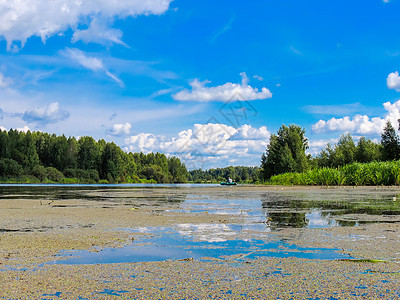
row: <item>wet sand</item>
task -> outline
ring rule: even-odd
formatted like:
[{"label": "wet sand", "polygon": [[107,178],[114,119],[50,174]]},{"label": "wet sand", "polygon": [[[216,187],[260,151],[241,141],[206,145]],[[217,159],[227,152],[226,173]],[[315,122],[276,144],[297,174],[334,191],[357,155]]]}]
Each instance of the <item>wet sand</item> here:
[{"label": "wet sand", "polygon": [[[400,297],[400,228],[399,223],[374,223],[357,227],[305,228],[287,228],[270,232],[270,239],[287,239],[289,243],[309,247],[338,248],[356,258],[384,260],[379,262],[312,260],[293,258],[261,258],[253,260],[238,261],[234,257],[221,261],[217,259],[174,261],[116,264],[79,265],[75,266],[44,264],[60,258],[56,255],[63,249],[85,249],[96,251],[108,247],[122,247],[143,233],[128,232],[122,228],[165,226],[188,223],[197,224],[233,224],[242,222],[238,215],[194,214],[177,211],[174,200],[186,194],[210,194],[216,197],[256,196],[268,192],[311,190],[315,193],[322,193],[325,188],[291,187],[239,186],[234,189],[209,188],[177,189],[172,188],[135,191],[138,201],[118,201],[127,191],[115,191],[115,200],[95,201],[96,197],[101,197],[101,191],[90,191],[89,199],[20,199],[16,196],[0,200],[0,299],[101,299],[105,298],[140,299],[161,298],[183,299],[220,298],[301,299],[307,298],[338,299],[366,298],[371,299],[396,299]],[[363,193],[378,190],[382,193],[398,192],[396,188],[362,188],[354,189]],[[158,198],[169,201],[161,207]],[[351,193],[354,188],[337,188]]]}]

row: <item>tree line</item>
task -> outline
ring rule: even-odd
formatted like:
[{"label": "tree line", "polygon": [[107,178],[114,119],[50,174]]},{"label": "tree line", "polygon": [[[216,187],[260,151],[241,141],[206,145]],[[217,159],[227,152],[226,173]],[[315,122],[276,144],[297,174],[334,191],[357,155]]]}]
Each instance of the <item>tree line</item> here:
[{"label": "tree line", "polygon": [[[381,135],[381,141],[377,143],[370,139],[361,136],[356,144],[350,134],[343,134],[335,145],[328,144],[315,158],[305,152],[309,148],[308,141],[305,135],[305,129],[297,125],[281,126],[277,133],[272,135],[266,150],[262,155],[261,160],[262,177],[266,182],[273,176],[286,173],[298,173],[307,172],[311,170],[329,168],[333,169],[357,163],[385,162],[399,160],[400,158],[400,138],[389,120],[385,126]],[[325,174],[327,171],[320,171]],[[399,131],[400,129],[400,119],[399,122]]]},{"label": "tree line", "polygon": [[[199,169],[188,172],[185,165],[176,157],[168,157],[164,154],[158,153],[126,153],[113,142],[107,142],[102,139],[97,141],[88,136],[78,138],[61,136],[40,132],[21,132],[16,130],[0,131],[0,181],[83,183],[138,183],[142,182],[175,183],[193,182],[197,183],[225,181],[229,177],[237,182],[246,183],[256,183],[260,181],[268,181],[275,175],[287,173],[298,173],[327,168],[338,168],[356,163],[384,162],[400,160],[400,138],[392,124],[388,121],[382,133],[380,143],[362,136],[356,144],[350,134],[343,134],[335,145],[328,144],[315,158],[305,152],[309,147],[305,129],[297,125],[281,126],[276,134],[272,134],[266,150],[261,156],[261,167],[252,167],[234,166],[205,170]],[[326,169],[308,175],[299,180],[306,181],[316,174],[327,174]],[[341,178],[339,172],[336,178]],[[386,164],[379,167],[386,168]]]},{"label": "tree line", "polygon": [[230,177],[234,181],[238,183],[255,183],[260,181],[261,177],[261,169],[258,167],[232,166],[222,168],[218,168],[206,170],[199,169],[190,171],[188,177],[190,182],[199,183],[213,183],[225,181]]},{"label": "tree line", "polygon": [[149,154],[125,152],[113,142],[107,142],[102,139],[98,141],[88,136],[78,138],[61,136],[40,132],[22,132],[12,129],[8,131],[0,131],[0,180],[4,182],[11,179],[27,182],[51,182],[74,183],[126,183],[153,182],[168,183],[187,182],[188,171],[178,157],[169,157],[160,153],[149,153]]}]

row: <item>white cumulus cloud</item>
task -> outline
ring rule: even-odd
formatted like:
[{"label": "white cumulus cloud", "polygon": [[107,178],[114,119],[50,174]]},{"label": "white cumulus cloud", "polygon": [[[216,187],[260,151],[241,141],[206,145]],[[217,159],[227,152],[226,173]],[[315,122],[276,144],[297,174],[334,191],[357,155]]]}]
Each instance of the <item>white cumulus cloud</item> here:
[{"label": "white cumulus cloud", "polygon": [[269,139],[270,135],[270,133],[265,125],[259,128],[254,128],[250,125],[245,124],[236,132],[232,136],[229,140],[262,140]]},{"label": "white cumulus cloud", "polygon": [[261,91],[248,85],[249,80],[245,72],[240,74],[242,77],[242,84],[229,82],[219,86],[209,87],[205,85],[211,82],[205,81],[202,82],[196,79],[190,82],[191,90],[185,89],[173,95],[173,99],[180,101],[195,101],[199,102],[220,101],[225,102],[223,101],[236,100],[243,101],[267,99],[272,97],[272,93],[267,88],[263,87]]},{"label": "white cumulus cloud", "polygon": [[338,142],[338,138],[333,138],[329,139],[313,140],[310,140],[308,144],[309,146],[308,150],[307,148],[307,153],[313,155],[313,156],[317,156],[321,151],[322,150],[326,148],[328,144],[334,145]]},{"label": "white cumulus cloud", "polygon": [[[26,132],[31,131],[31,129],[27,126],[26,125],[20,128],[15,129],[20,132],[23,132],[28,133]],[[0,127],[0,131],[8,131],[5,127],[1,126]]]},{"label": "white cumulus cloud", "polygon": [[111,23],[114,19],[140,15],[161,14],[168,10],[171,0],[124,0],[120,1],[102,0],[19,0],[0,0],[0,34],[7,42],[7,48],[16,50],[24,45],[28,38],[33,36],[37,36],[41,38],[43,42],[48,38],[56,34],[61,33],[70,28],[76,32],[79,25],[84,25],[94,18],[100,19]]},{"label": "white cumulus cloud", "polygon": [[142,152],[146,153],[159,151],[171,155],[176,155],[191,169],[210,167],[241,163],[239,164],[259,165],[260,157],[266,147],[270,137],[270,133],[265,126],[258,128],[254,128],[249,125],[244,125],[236,129],[236,128],[223,124],[217,124],[210,123],[206,124],[194,124],[192,128],[180,132],[175,136],[169,137],[147,133],[141,133],[125,139],[126,150],[134,152]]},{"label": "white cumulus cloud", "polygon": [[109,71],[104,65],[103,61],[97,57],[90,56],[78,49],[68,48],[60,53],[77,63],[82,67],[86,69],[90,70],[94,72],[102,72],[116,82],[119,86],[124,87],[124,83],[116,76]]},{"label": "white cumulus cloud", "polygon": [[348,116],[340,118],[332,118],[328,121],[320,120],[312,126],[313,131],[319,133],[339,131],[342,132],[349,132],[354,134],[369,135],[380,135],[387,121],[390,121],[394,127],[397,127],[397,121],[400,117],[400,100],[392,104],[389,102],[383,103],[384,109],[388,112],[382,117],[370,117],[366,115],[356,115],[352,117]]},{"label": "white cumulus cloud", "polygon": [[387,78],[387,87],[390,89],[394,89],[399,92],[400,92],[400,77],[398,72],[397,71],[389,74]]},{"label": "white cumulus cloud", "polygon": [[23,114],[22,118],[25,122],[32,123],[44,124],[45,125],[49,123],[56,123],[64,120],[68,118],[70,114],[66,111],[60,109],[59,104],[60,103],[54,102],[47,106],[39,107],[33,108],[35,109],[28,110]]},{"label": "white cumulus cloud", "polygon": [[27,133],[27,132],[32,130],[27,126],[26,125],[21,128],[17,128],[17,131],[23,132]]},{"label": "white cumulus cloud", "polygon": [[119,136],[125,135],[129,135],[130,134],[130,130],[132,127],[133,126],[129,123],[127,122],[123,124],[113,124],[112,128],[109,132],[110,135]]}]

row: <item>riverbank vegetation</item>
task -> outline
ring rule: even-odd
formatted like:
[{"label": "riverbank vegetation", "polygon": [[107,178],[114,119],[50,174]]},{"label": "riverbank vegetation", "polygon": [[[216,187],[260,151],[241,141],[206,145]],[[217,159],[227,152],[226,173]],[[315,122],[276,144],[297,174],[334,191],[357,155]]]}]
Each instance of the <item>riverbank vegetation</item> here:
[{"label": "riverbank vegetation", "polygon": [[308,148],[308,141],[305,135],[305,130],[296,125],[282,126],[276,135],[272,135],[266,151],[262,156],[262,173],[264,181],[268,184],[281,185],[400,185],[400,138],[391,123],[388,121],[382,133],[380,144],[361,136],[356,144],[350,134],[343,134],[335,145],[328,144],[315,158],[305,153]]},{"label": "riverbank vegetation", "polygon": [[79,138],[61,136],[39,132],[21,132],[16,130],[0,131],[0,182],[7,183],[164,183],[217,183],[231,178],[238,183],[264,183],[278,185],[400,185],[400,138],[391,123],[387,122],[381,136],[380,143],[361,136],[356,144],[350,134],[343,134],[335,145],[328,144],[315,158],[306,152],[309,147],[305,129],[297,125],[282,126],[276,134],[272,134],[266,150],[261,157],[261,167],[245,167],[239,166],[204,170],[200,169],[188,171],[178,157],[170,157],[160,153],[127,153],[115,144],[101,140],[97,141],[87,136]]},{"label": "riverbank vegetation", "polygon": [[321,168],[317,168],[299,173],[290,172],[272,176],[267,182],[268,184],[279,185],[328,185],[333,186],[348,185],[352,186],[371,185],[399,185],[400,181],[400,161],[391,161],[389,162],[352,163],[342,167],[332,168],[325,167]]},{"label": "riverbank vegetation", "polygon": [[236,167],[230,166],[225,168],[220,168],[205,170],[200,169],[189,171],[188,177],[190,182],[197,183],[218,183],[226,180],[230,177],[234,181],[238,183],[260,183],[261,169],[258,167],[248,167],[238,166]]},{"label": "riverbank vegetation", "polygon": [[37,183],[41,182],[72,183],[156,183],[170,183],[187,182],[187,170],[184,164],[176,157],[169,157],[160,153],[126,153],[114,143],[109,143],[104,140],[95,141],[92,137],[84,137],[78,138],[52,135],[40,132],[21,132],[16,130],[0,131],[0,182]]}]

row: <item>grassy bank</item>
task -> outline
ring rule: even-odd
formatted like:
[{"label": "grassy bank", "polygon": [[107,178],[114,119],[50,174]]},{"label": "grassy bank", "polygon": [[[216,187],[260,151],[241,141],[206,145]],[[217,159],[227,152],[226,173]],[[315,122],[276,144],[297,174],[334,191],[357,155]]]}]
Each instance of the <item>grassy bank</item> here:
[{"label": "grassy bank", "polygon": [[399,185],[400,179],[400,161],[392,161],[388,162],[355,163],[354,163],[338,168],[318,168],[301,173],[287,173],[274,176],[271,177],[267,184],[276,185],[354,185],[358,186],[365,185]]},{"label": "grassy bank", "polygon": [[[41,180],[33,176],[27,175],[16,177],[0,177],[0,184],[57,184],[107,184],[114,183],[107,180],[103,179],[97,181],[91,180],[84,180],[77,178],[63,178],[59,180],[52,180],[46,179],[41,181]],[[117,182],[120,183],[150,183],[155,184],[158,182],[153,179],[141,179],[133,181]]]}]

